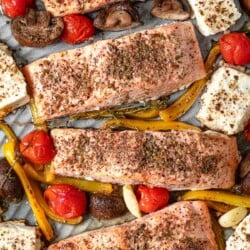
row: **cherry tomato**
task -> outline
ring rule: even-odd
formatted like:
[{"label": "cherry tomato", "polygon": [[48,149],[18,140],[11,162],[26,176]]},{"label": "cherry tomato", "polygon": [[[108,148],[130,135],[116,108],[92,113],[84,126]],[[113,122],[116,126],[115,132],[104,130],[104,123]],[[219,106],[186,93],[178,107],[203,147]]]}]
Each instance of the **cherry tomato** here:
[{"label": "cherry tomato", "polygon": [[250,63],[250,38],[248,37],[243,33],[239,33],[235,32],[236,33],[231,33],[223,35],[219,40],[220,51],[225,61],[232,64],[240,65],[244,65]]},{"label": "cherry tomato", "polygon": [[167,189],[155,187],[151,188],[144,185],[139,185],[136,191],[136,195],[139,205],[140,210],[143,212],[148,213],[153,212],[157,210],[162,208],[168,204],[169,198],[170,197],[169,193]]},{"label": "cherry tomato", "polygon": [[248,141],[250,142],[250,121],[249,121],[247,126],[245,130],[245,134]]},{"label": "cherry tomato", "polygon": [[49,187],[49,188],[45,190],[44,195],[46,201],[51,209],[57,214],[66,219],[73,218],[83,215],[86,211],[87,203],[87,198],[85,192],[81,191],[73,186],[72,186],[68,184],[56,184]]},{"label": "cherry tomato", "polygon": [[67,15],[63,17],[64,23],[64,30],[61,39],[65,42],[70,44],[74,44],[83,42],[94,35],[94,31],[95,31],[92,20],[82,15],[78,14],[70,14],[72,15]]},{"label": "cherry tomato", "polygon": [[26,14],[27,8],[34,8],[35,6],[35,1],[33,0],[2,0],[2,3],[1,3],[4,14],[9,17],[12,18],[19,16],[23,16]]},{"label": "cherry tomato", "polygon": [[31,162],[37,164],[45,164],[50,162],[54,157],[56,153],[53,143],[52,138],[43,130],[35,130],[24,136],[20,143],[20,150],[21,154]]}]

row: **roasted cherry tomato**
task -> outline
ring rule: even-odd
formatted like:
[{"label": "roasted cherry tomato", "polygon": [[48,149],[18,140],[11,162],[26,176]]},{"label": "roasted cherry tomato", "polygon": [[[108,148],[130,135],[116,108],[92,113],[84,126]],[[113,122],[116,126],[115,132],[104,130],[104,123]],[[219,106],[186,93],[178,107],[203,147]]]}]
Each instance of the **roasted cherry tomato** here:
[{"label": "roasted cherry tomato", "polygon": [[46,200],[50,208],[57,214],[66,219],[73,218],[83,215],[86,211],[87,204],[87,200],[85,192],[81,191],[73,186],[72,186],[68,184],[55,184],[46,189],[44,193],[45,200]]},{"label": "roasted cherry tomato", "polygon": [[245,130],[245,134],[248,141],[250,142],[250,121],[249,121],[247,126]]},{"label": "roasted cherry tomato", "polygon": [[26,14],[27,8],[34,8],[35,6],[35,1],[33,0],[2,0],[1,3],[4,14],[9,17],[12,18],[19,16],[23,16]]},{"label": "roasted cherry tomato", "polygon": [[72,44],[80,43],[83,42],[93,36],[95,31],[92,20],[88,18],[85,16],[78,14],[70,14],[72,15],[67,15],[63,17],[64,23],[64,30],[61,39],[67,43]]},{"label": "roasted cherry tomato", "polygon": [[20,150],[21,154],[31,162],[37,164],[45,164],[50,162],[54,157],[56,153],[53,143],[52,138],[43,130],[34,130],[22,138],[20,145]]},{"label": "roasted cherry tomato", "polygon": [[219,40],[220,51],[225,61],[232,64],[240,65],[244,65],[250,63],[250,38],[248,37],[243,33],[239,33],[235,32],[236,33],[231,33],[223,35]]},{"label": "roasted cherry tomato", "polygon": [[168,204],[169,198],[170,197],[169,193],[167,189],[155,187],[151,188],[143,185],[139,185],[136,191],[136,195],[139,205],[140,210],[143,212],[148,213],[153,212],[157,210],[162,208]]}]

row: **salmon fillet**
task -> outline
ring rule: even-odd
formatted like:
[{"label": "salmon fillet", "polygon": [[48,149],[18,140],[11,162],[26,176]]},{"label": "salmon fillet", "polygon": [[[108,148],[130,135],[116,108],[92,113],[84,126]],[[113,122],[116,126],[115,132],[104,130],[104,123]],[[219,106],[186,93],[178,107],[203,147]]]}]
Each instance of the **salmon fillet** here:
[{"label": "salmon fillet", "polygon": [[54,16],[62,16],[70,14],[77,14],[81,13],[82,14],[94,11],[103,7],[104,7],[109,4],[115,3],[120,1],[122,0],[87,0],[89,1],[83,0],[63,0],[59,1],[51,0],[42,0],[45,6],[46,10],[52,14]]},{"label": "salmon fillet", "polygon": [[184,250],[192,249],[193,250],[216,250],[218,249],[212,229],[210,215],[207,207],[205,203],[201,201],[195,201],[191,202],[185,201],[181,201],[173,204],[157,212],[145,216],[128,223],[122,225],[91,231],[72,237],[50,246],[47,250],[85,250],[89,249],[93,250],[102,249],[111,249],[130,250],[139,249]]},{"label": "salmon fillet", "polygon": [[107,108],[112,106],[155,99],[172,93],[178,90],[188,86],[197,79],[203,78],[206,74],[198,43],[195,36],[193,25],[189,22],[183,22],[159,27],[143,31],[114,40],[109,40],[99,41],[95,43],[84,47],[57,53],[36,61],[24,67],[23,72],[27,80],[32,98],[33,98],[37,113],[38,118],[46,120],[77,113]]},{"label": "salmon fillet", "polygon": [[234,185],[236,168],[239,161],[239,155],[235,137],[230,137],[214,132],[210,132],[202,133],[194,131],[147,132],[137,131],[131,131],[113,132],[109,130],[59,129],[53,129],[51,133],[57,153],[51,164],[52,172],[59,175],[81,178],[90,178],[101,181],[106,182],[122,184],[144,184],[162,187],[172,190],[199,189],[222,188],[229,188]]}]

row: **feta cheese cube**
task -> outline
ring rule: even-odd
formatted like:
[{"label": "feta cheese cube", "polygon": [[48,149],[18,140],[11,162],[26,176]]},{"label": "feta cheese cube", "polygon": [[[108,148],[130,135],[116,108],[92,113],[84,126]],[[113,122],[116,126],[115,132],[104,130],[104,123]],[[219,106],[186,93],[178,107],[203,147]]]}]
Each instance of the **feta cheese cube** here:
[{"label": "feta cheese cube", "polygon": [[233,0],[188,0],[192,8],[197,21],[197,24],[200,31],[204,36],[208,36],[227,30],[230,26],[234,25],[241,16],[240,12],[237,9]]},{"label": "feta cheese cube", "polygon": [[230,135],[235,134],[243,130],[247,123],[250,118],[250,77],[249,75],[227,66],[222,66],[212,75],[211,79],[208,83],[207,90],[201,97],[201,107],[196,117],[200,120],[202,124],[212,129],[225,132],[225,133]]},{"label": "feta cheese cube", "polygon": [[29,99],[26,88],[26,83],[24,77],[22,73],[18,68],[11,54],[6,45],[0,43],[0,118],[16,108],[28,103]]},{"label": "feta cheese cube", "polygon": [[237,227],[234,233],[230,236],[226,242],[226,250],[249,250],[250,248],[250,243],[249,239],[250,231],[250,215],[248,215]]}]

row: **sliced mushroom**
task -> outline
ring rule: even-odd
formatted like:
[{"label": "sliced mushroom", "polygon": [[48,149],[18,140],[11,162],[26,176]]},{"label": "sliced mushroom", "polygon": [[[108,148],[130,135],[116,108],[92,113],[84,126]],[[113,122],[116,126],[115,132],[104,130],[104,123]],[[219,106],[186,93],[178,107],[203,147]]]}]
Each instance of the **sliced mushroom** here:
[{"label": "sliced mushroom", "polygon": [[63,19],[60,17],[53,17],[46,11],[36,11],[32,9],[29,9],[25,17],[20,16],[13,19],[11,26],[12,33],[15,38],[22,46],[35,47],[44,47],[55,42],[59,38],[62,33],[64,26]]},{"label": "sliced mushroom", "polygon": [[115,31],[119,31],[131,28],[133,28],[142,24],[140,21],[140,17],[136,9],[132,7],[131,3],[125,2],[118,2],[120,3],[113,4],[101,10],[94,20],[94,26],[99,29],[102,30]]},{"label": "sliced mushroom", "polygon": [[176,0],[154,0],[153,3],[152,10],[151,8],[151,13],[152,15],[163,19],[180,20],[184,20],[189,18],[191,16],[190,15],[189,11],[185,11],[184,8],[183,4],[180,1]]}]

